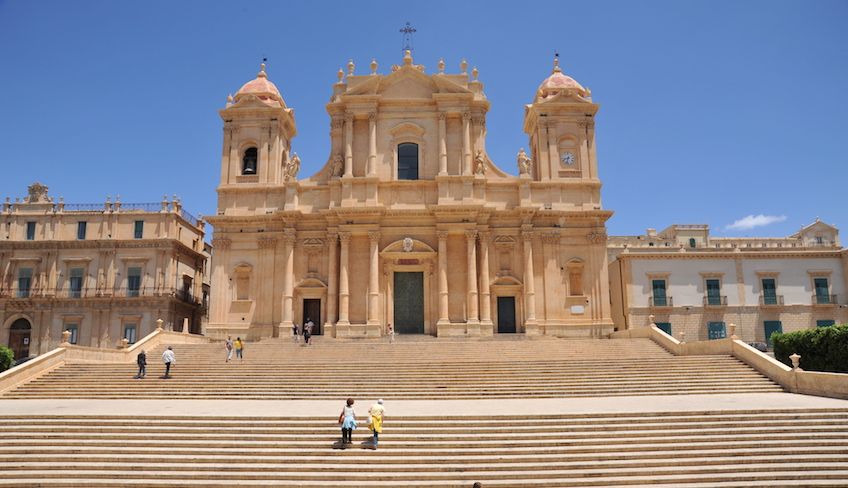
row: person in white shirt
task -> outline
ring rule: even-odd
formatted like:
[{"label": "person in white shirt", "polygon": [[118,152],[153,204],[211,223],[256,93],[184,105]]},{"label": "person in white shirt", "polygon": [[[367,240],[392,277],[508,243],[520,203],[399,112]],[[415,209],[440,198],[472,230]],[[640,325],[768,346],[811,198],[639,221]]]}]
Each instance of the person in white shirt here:
[{"label": "person in white shirt", "polygon": [[175,355],[171,346],[167,346],[169,347],[164,351],[162,358],[165,365],[165,373],[164,378],[170,378],[169,374],[171,365],[175,363]]},{"label": "person in white shirt", "polygon": [[226,360],[225,362],[229,362],[232,358],[234,346],[230,335],[227,339],[225,345],[227,353]]}]

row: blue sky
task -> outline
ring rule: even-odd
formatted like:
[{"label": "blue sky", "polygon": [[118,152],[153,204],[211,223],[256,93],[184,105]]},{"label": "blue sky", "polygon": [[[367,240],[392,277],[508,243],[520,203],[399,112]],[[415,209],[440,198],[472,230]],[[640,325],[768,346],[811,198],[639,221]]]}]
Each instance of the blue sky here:
[{"label": "blue sky", "polygon": [[[601,105],[596,127],[604,207],[616,211],[608,226],[611,234],[634,234],[676,223],[707,223],[716,235],[787,235],[818,217],[848,232],[846,132],[848,103],[848,1],[454,2],[376,2],[48,1],[0,0],[0,91],[4,98],[0,115],[0,196],[24,196],[27,184],[39,180],[67,202],[100,202],[119,193],[123,202],[158,201],[163,194],[178,194],[192,214],[214,214],[221,152],[221,122],[217,113],[229,94],[254,77],[262,57],[269,57],[268,73],[295,112],[299,131],[293,145],[303,160],[303,173],[311,174],[326,161],[329,149],[329,120],[325,110],[337,69],[353,59],[362,74],[373,56],[384,73],[401,58],[401,28],[407,20],[416,27],[414,60],[433,72],[440,56],[455,73],[462,57],[477,68],[492,106],[487,119],[489,154],[503,169],[515,173],[515,152],[528,142],[522,131],[523,107],[550,71],[553,52],[558,49],[565,72],[592,89],[595,102]],[[727,229],[729,225],[750,215],[764,226]]]}]

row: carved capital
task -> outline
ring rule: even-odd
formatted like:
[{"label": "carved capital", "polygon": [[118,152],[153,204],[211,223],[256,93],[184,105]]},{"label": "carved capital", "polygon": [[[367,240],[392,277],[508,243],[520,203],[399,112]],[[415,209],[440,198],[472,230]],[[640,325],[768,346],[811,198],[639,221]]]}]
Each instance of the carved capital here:
[{"label": "carved capital", "polygon": [[344,120],[346,124],[351,124],[354,118],[354,116],[352,112],[345,112],[344,116]]},{"label": "carved capital", "polygon": [[343,127],[344,123],[344,119],[342,118],[334,118],[331,122],[331,129],[334,130],[341,130]]},{"label": "carved capital", "polygon": [[336,243],[340,235],[336,232],[328,232],[327,235],[327,239],[329,244],[331,245]]},{"label": "carved capital", "polygon": [[277,239],[272,237],[264,237],[259,239],[258,240],[258,247],[261,249],[271,249],[275,247],[277,243]]},{"label": "carved capital", "polygon": [[477,230],[465,230],[465,235],[468,240],[472,242],[476,240],[478,232]]},{"label": "carved capital", "polygon": [[212,243],[214,249],[230,249],[231,245],[231,240],[226,238],[213,238]]},{"label": "carved capital", "polygon": [[436,234],[439,241],[446,240],[448,237],[450,232],[442,230],[441,231],[437,231]]},{"label": "carved capital", "polygon": [[373,123],[374,122],[376,121],[377,116],[376,112],[369,112],[368,115],[369,122]]},{"label": "carved capital", "polygon": [[369,231],[368,234],[370,241],[374,242],[379,240],[382,234],[378,231]]},{"label": "carved capital", "polygon": [[532,240],[534,236],[535,232],[530,230],[524,230],[522,231],[521,232],[521,236],[524,241],[532,241]]},{"label": "carved capital", "polygon": [[349,232],[341,232],[337,235],[342,243],[345,244],[349,243],[351,237],[351,233]]},{"label": "carved capital", "polygon": [[587,241],[592,244],[597,244],[606,242],[607,238],[607,234],[603,231],[594,231],[586,235]]},{"label": "carved capital", "polygon": [[469,112],[464,112],[462,115],[462,117],[463,121],[468,122],[471,120],[471,113]]},{"label": "carved capital", "polygon": [[478,235],[481,243],[486,243],[490,240],[491,236],[491,232],[487,231],[480,231]]},{"label": "carved capital", "polygon": [[446,119],[446,115],[444,112],[440,112],[438,115],[438,118],[440,122],[444,122]]},{"label": "carved capital", "polygon": [[286,244],[293,245],[296,240],[296,230],[293,228],[285,228],[284,231],[283,239]]}]

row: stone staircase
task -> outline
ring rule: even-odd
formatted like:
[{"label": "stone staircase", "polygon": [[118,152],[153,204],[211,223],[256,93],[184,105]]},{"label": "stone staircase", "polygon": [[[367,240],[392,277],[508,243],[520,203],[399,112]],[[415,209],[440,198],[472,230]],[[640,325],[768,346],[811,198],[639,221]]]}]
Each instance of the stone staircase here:
[{"label": "stone staircase", "polygon": [[236,417],[38,416],[34,415],[0,416],[4,441],[0,446],[0,487],[65,487],[264,486],[469,488],[477,480],[485,487],[603,487],[622,486],[695,488],[784,486],[848,487],[848,412],[844,409],[811,409],[545,415],[528,418],[508,416],[388,417],[378,451],[366,449],[364,427],[354,432],[354,444],[346,450],[338,449],[339,431],[334,419],[295,417]]},{"label": "stone staircase", "polygon": [[582,397],[781,392],[781,387],[732,356],[673,356],[649,339],[574,340],[558,339],[520,340],[435,340],[428,338],[413,338],[396,342],[347,342],[318,338],[312,346],[297,345],[290,340],[271,340],[247,344],[244,361],[226,363],[223,343],[175,345],[177,360],[170,380],[162,380],[161,348],[148,353],[148,378],[135,380],[135,364],[68,364],[1,396],[5,398],[49,399],[74,398],[119,399],[272,399],[276,400],[365,398],[408,399],[469,399]]}]

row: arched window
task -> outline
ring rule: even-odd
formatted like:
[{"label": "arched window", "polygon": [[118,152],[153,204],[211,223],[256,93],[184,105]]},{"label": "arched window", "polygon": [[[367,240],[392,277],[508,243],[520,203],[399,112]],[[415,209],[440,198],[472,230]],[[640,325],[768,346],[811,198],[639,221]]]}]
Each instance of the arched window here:
[{"label": "arched window", "polygon": [[689,247],[691,248],[695,248],[696,246],[696,242],[695,238],[690,238],[689,241]]},{"label": "arched window", "polygon": [[398,180],[417,180],[419,177],[418,169],[419,165],[419,148],[418,144],[412,143],[403,143],[398,145]]},{"label": "arched window", "polygon": [[258,151],[256,147],[251,147],[245,150],[243,158],[243,164],[242,175],[253,175],[257,174],[257,169]]}]

